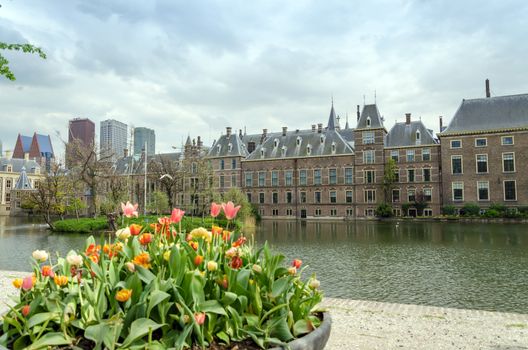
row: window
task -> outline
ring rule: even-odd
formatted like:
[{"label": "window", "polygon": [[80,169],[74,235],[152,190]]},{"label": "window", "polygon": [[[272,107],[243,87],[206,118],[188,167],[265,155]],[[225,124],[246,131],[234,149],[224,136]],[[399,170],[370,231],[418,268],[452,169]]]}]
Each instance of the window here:
[{"label": "window", "polygon": [[429,202],[433,201],[432,200],[432,189],[430,188],[424,188],[423,191],[424,201]]},{"label": "window", "polygon": [[337,209],[330,209],[330,216],[337,216]]},{"label": "window", "polygon": [[373,164],[375,161],[375,151],[373,150],[365,150],[367,151],[363,151],[363,162],[366,164]]},{"label": "window", "polygon": [[315,209],[314,214],[315,212],[315,216],[321,216],[321,209]]},{"label": "window", "polygon": [[277,209],[272,209],[272,216],[278,216],[279,214],[279,210]]},{"label": "window", "polygon": [[231,152],[232,150],[232,143],[229,143],[228,146],[228,152]]},{"label": "window", "polygon": [[400,182],[399,169],[395,169],[394,172],[394,182]]},{"label": "window", "polygon": [[255,150],[256,146],[255,142],[251,141],[249,142],[248,143],[248,153],[252,153]]},{"label": "window", "polygon": [[220,162],[220,170],[224,170],[225,168],[225,163],[224,159],[221,159]]},{"label": "window", "polygon": [[252,187],[253,174],[252,172],[248,172],[246,173],[245,174],[245,186],[248,187]]},{"label": "window", "polygon": [[274,139],[274,146],[275,148],[278,147],[279,143],[279,140],[278,139]]},{"label": "window", "polygon": [[292,203],[292,192],[286,192],[286,203]]},{"label": "window", "polygon": [[237,176],[236,174],[232,174],[231,177],[231,187],[236,187],[237,185]]},{"label": "window", "polygon": [[375,141],[375,137],[374,132],[368,131],[364,131],[362,134],[363,144],[373,144]]},{"label": "window", "polygon": [[197,172],[197,164],[193,162],[191,165],[191,170],[192,174],[196,174]]},{"label": "window", "polygon": [[369,217],[373,217],[375,212],[374,209],[370,208],[369,209],[365,209],[365,216]]},{"label": "window", "polygon": [[272,195],[272,203],[274,204],[278,204],[278,194],[277,192],[273,192]]},{"label": "window", "polygon": [[407,162],[413,162],[415,159],[415,151],[413,150],[407,150],[406,152],[406,156]]},{"label": "window", "polygon": [[366,121],[366,125],[367,127],[371,127],[371,118],[369,117],[367,117]]},{"label": "window", "polygon": [[286,209],[286,215],[289,216],[293,216],[293,210],[291,209]]},{"label": "window", "polygon": [[286,146],[282,146],[281,149],[281,156],[284,157],[286,156],[287,148]]},{"label": "window", "polygon": [[331,146],[331,150],[332,154],[335,154],[336,152],[336,146],[335,142],[332,142]]},{"label": "window", "polygon": [[423,212],[423,216],[428,217],[434,216],[433,215],[433,210],[428,208],[426,209],[424,209]]},{"label": "window", "polygon": [[314,169],[314,185],[321,185],[321,169]]},{"label": "window", "polygon": [[516,199],[516,181],[514,180],[508,180],[504,181],[504,200],[507,201],[515,201]]},{"label": "window", "polygon": [[365,183],[374,183],[375,181],[375,174],[374,170],[365,170]]},{"label": "window", "polygon": [[307,185],[307,170],[299,170],[299,181],[301,186],[303,186]]},{"label": "window", "polygon": [[262,172],[258,172],[258,186],[260,187],[264,187],[265,185],[266,173],[261,171]]},{"label": "window", "polygon": [[489,182],[487,181],[478,181],[477,184],[477,191],[478,200],[481,201],[488,201],[489,199]]},{"label": "window", "polygon": [[481,155],[476,155],[476,159],[477,173],[487,173],[488,171],[488,158],[487,154],[479,154]]},{"label": "window", "polygon": [[307,193],[303,191],[301,192],[300,193],[300,202],[302,203],[306,203],[307,198],[306,194]]},{"label": "window", "polygon": [[293,182],[293,171],[289,170],[285,171],[285,185],[288,186],[292,186]]},{"label": "window", "polygon": [[6,189],[10,189],[12,185],[12,181],[11,179],[7,179],[6,182],[6,186],[5,184]]},{"label": "window", "polygon": [[425,161],[430,161],[431,159],[431,153],[430,149],[426,148],[428,149],[423,149],[422,152],[422,160]]},{"label": "window", "polygon": [[353,169],[351,168],[345,168],[345,184],[352,184],[353,182]]},{"label": "window", "polygon": [[452,174],[462,174],[463,170],[462,165],[462,157],[461,155],[451,156]]},{"label": "window", "polygon": [[400,189],[393,189],[392,192],[392,202],[396,203],[400,201]]},{"label": "window", "polygon": [[332,186],[333,185],[337,184],[337,169],[329,169],[329,182]]},{"label": "window", "polygon": [[422,168],[423,181],[426,182],[430,182],[431,180],[431,169],[429,168],[424,168],[423,170]]},{"label": "window", "polygon": [[278,171],[272,171],[272,186],[278,186]]},{"label": "window", "polygon": [[337,192],[335,191],[330,191],[330,203],[337,203]]},{"label": "window", "polygon": [[264,204],[265,202],[265,194],[264,192],[260,192],[259,195],[259,202],[260,204]]},{"label": "window", "polygon": [[396,162],[400,161],[399,160],[399,151],[397,150],[392,150],[391,153],[391,159],[392,159]]},{"label": "window", "polygon": [[461,148],[462,146],[461,140],[451,140],[451,143],[450,144],[452,149]]},{"label": "window", "polygon": [[502,154],[503,162],[503,172],[515,172],[515,164],[514,153],[504,153]]},{"label": "window", "polygon": [[320,191],[316,191],[315,193],[314,191],[314,202],[317,203],[321,203],[321,193]]},{"label": "window", "polygon": [[353,210],[352,208],[347,208],[346,211],[346,215],[349,216],[353,216],[354,211]]},{"label": "window", "polygon": [[353,201],[353,192],[351,191],[346,191],[346,203],[352,203]]},{"label": "window", "polygon": [[12,165],[7,165],[7,170],[5,171],[9,172],[12,172]]},{"label": "window", "polygon": [[415,169],[407,169],[407,178],[408,182],[415,182]]},{"label": "window", "polygon": [[296,139],[296,145],[299,146],[301,145],[302,139],[299,135]]},{"label": "window", "polygon": [[232,159],[231,165],[232,169],[236,169],[237,167],[237,161],[236,159]]},{"label": "window", "polygon": [[464,197],[464,183],[462,182],[453,182],[452,185],[452,195],[453,201],[463,201]]},{"label": "window", "polygon": [[416,190],[414,189],[409,189],[407,190],[408,196],[408,201],[410,202],[414,202],[416,198]]},{"label": "window", "polygon": [[307,155],[311,155],[311,146],[309,143],[307,146]]},{"label": "window", "polygon": [[417,130],[416,133],[416,143],[418,146],[421,142],[421,135],[419,130]]},{"label": "window", "polygon": [[[225,182],[224,175],[220,175],[219,178],[219,187],[222,188],[225,186]],[[195,186],[190,185],[193,187]]]},{"label": "window", "polygon": [[514,143],[514,137],[512,136],[505,136],[501,137],[501,144],[504,145],[513,145]]},{"label": "window", "polygon": [[366,203],[374,203],[376,200],[376,190],[370,189],[366,189],[364,193],[364,199]]},{"label": "window", "polygon": [[9,192],[8,191],[5,195],[5,199],[6,203],[10,203],[10,201],[11,193]]},{"label": "window", "polygon": [[487,139],[485,138],[478,138],[476,139],[475,140],[475,147],[486,147],[487,145]]},{"label": "window", "polygon": [[248,192],[246,194],[248,202],[251,203],[252,203],[252,193]]}]

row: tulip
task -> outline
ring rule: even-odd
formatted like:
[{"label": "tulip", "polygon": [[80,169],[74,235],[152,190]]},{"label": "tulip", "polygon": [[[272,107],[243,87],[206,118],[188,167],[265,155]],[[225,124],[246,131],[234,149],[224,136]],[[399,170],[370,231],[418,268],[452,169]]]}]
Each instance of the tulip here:
[{"label": "tulip", "polygon": [[252,270],[257,273],[261,273],[262,271],[262,267],[259,265],[255,264],[252,266]]},{"label": "tulip", "polygon": [[186,315],[183,315],[182,319],[184,324],[188,324],[190,321],[191,320],[189,315],[185,314]]},{"label": "tulip", "polygon": [[229,240],[231,236],[231,232],[229,231],[224,230],[222,233],[222,239],[227,242]]},{"label": "tulip", "polygon": [[212,272],[217,270],[218,266],[217,262],[213,261],[208,261],[207,266],[207,270],[211,272]]},{"label": "tulip", "polygon": [[83,257],[75,253],[71,253],[73,254],[69,254],[66,259],[69,264],[73,266],[81,266],[83,261]]},{"label": "tulip", "polygon": [[300,268],[302,264],[302,260],[296,259],[295,258],[292,262],[292,266],[296,268],[297,269],[299,269]]},{"label": "tulip", "polygon": [[51,277],[53,278],[55,274],[54,273],[52,267],[48,265],[42,267],[41,272],[42,276],[47,277]]},{"label": "tulip", "polygon": [[231,258],[237,255],[238,253],[238,249],[234,247],[233,247],[229,249],[225,252],[226,257]]},{"label": "tulip", "polygon": [[238,269],[243,266],[243,262],[241,258],[237,256],[236,256],[232,258],[230,265],[233,269]]},{"label": "tulip", "polygon": [[116,293],[116,297],[114,298],[120,302],[125,302],[129,300],[132,294],[132,290],[130,289],[122,289]]},{"label": "tulip", "polygon": [[54,281],[56,285],[60,287],[65,286],[68,282],[68,277],[66,276],[60,275],[62,276],[57,275],[54,277]]},{"label": "tulip", "polygon": [[204,228],[202,227],[201,227],[193,229],[190,233],[191,237],[194,239],[202,238],[208,242],[210,242],[212,239],[212,233]]},{"label": "tulip", "polygon": [[48,255],[46,251],[42,250],[35,250],[32,254],[32,256],[35,260],[39,262],[43,262],[47,260],[49,256]]},{"label": "tulip", "polygon": [[235,207],[232,201],[227,202],[229,203],[222,203],[222,207],[224,211],[225,215],[228,220],[234,219],[236,216],[241,206],[239,205]]},{"label": "tulip", "polygon": [[15,288],[20,289],[22,287],[23,281],[21,278],[17,278],[13,280],[12,283]]},{"label": "tulip", "polygon": [[138,205],[137,203],[133,205],[132,205],[128,200],[126,204],[122,203],[121,204],[121,208],[123,212],[123,215],[129,218],[133,216],[138,217],[138,213],[137,208],[138,210]]},{"label": "tulip", "polygon": [[313,289],[318,289],[320,286],[320,281],[314,278],[311,278],[308,283],[310,288]]},{"label": "tulip", "polygon": [[165,251],[163,255],[164,259],[164,260],[168,261],[170,260],[171,252],[172,251],[168,250],[166,251]]},{"label": "tulip", "polygon": [[204,259],[204,257],[200,255],[198,255],[194,258],[194,262],[195,266],[197,266],[201,265]]},{"label": "tulip", "polygon": [[194,316],[195,320],[198,325],[203,325],[205,321],[206,316],[207,315],[203,312],[199,313],[195,313]]},{"label": "tulip", "polygon": [[140,236],[139,241],[142,245],[148,245],[152,240],[153,235],[149,233],[145,233]]},{"label": "tulip", "polygon": [[22,284],[22,289],[27,291],[28,290],[32,289],[35,283],[35,281],[34,276],[28,276],[24,278]]},{"label": "tulip", "polygon": [[135,271],[135,266],[133,262],[126,262],[125,265],[128,271],[132,273],[136,272]]},{"label": "tulip", "polygon": [[149,253],[144,252],[135,257],[134,256],[133,262],[135,265],[139,265],[147,269],[151,267],[150,261],[150,257]]},{"label": "tulip", "polygon": [[297,268],[294,266],[290,267],[287,270],[290,275],[295,275],[297,272]]},{"label": "tulip", "polygon": [[173,208],[171,215],[170,222],[173,223],[179,223],[182,219],[185,213],[185,211],[175,208]]},{"label": "tulip", "polygon": [[198,242],[194,241],[189,241],[189,245],[196,251],[197,250],[199,245]]},{"label": "tulip", "polygon": [[27,317],[30,312],[30,305],[26,305],[22,308],[21,312],[24,317]]},{"label": "tulip", "polygon": [[128,228],[130,235],[136,236],[139,235],[143,227],[142,225],[136,224],[131,224]]},{"label": "tulip", "polygon": [[130,237],[131,233],[131,232],[130,228],[126,227],[127,228],[124,228],[117,230],[115,234],[118,239],[123,240],[123,241],[128,239]]},{"label": "tulip", "polygon": [[89,258],[93,263],[98,264],[99,262],[99,256],[94,254],[95,255],[90,255]]},{"label": "tulip", "polygon": [[223,205],[212,202],[210,212],[211,212],[211,216],[215,218],[219,215]]},{"label": "tulip", "polygon": [[236,240],[238,241],[236,241],[231,245],[234,247],[238,247],[244,244],[247,240],[247,238],[243,236],[240,237]]},{"label": "tulip", "polygon": [[213,225],[211,229],[212,235],[216,236],[222,234],[223,230],[224,229],[218,226]]},{"label": "tulip", "polygon": [[225,289],[227,289],[229,284],[228,282],[227,275],[223,275],[223,277],[222,279],[218,279],[217,282],[217,283]]}]

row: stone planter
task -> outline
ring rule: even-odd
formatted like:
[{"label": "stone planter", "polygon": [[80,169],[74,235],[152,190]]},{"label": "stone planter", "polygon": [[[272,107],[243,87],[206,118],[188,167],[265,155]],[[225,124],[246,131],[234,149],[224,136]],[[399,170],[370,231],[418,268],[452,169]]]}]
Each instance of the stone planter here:
[{"label": "stone planter", "polygon": [[[308,334],[303,337],[296,339],[288,343],[290,350],[322,350],[324,349],[329,338],[331,332],[331,328],[332,320],[329,312],[325,312],[323,315],[323,321],[319,327],[312,332]],[[284,347],[275,347],[268,350],[284,350]]]}]

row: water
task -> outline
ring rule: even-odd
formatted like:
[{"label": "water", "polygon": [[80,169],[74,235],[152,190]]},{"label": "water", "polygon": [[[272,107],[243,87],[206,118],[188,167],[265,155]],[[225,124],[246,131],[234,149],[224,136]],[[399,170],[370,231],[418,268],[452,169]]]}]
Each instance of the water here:
[{"label": "water", "polygon": [[[304,272],[305,278],[315,272],[326,296],[485,310],[528,313],[528,226],[520,224],[486,224],[447,222],[399,222],[325,222],[263,221],[256,229],[256,241],[260,245],[268,241],[274,250],[285,254],[288,261],[299,257],[308,268]],[[0,217],[0,270],[29,270],[29,257],[34,249],[44,249],[61,252],[64,256],[71,248],[84,247],[84,241],[88,235],[52,234],[45,230],[45,225],[23,219],[5,218]]]}]

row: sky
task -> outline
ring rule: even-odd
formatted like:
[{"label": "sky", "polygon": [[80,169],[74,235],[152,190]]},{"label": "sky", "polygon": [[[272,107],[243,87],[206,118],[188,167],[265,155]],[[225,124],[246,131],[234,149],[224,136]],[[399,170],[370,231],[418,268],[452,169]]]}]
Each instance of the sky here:
[{"label": "sky", "polygon": [[524,0],[471,1],[401,0],[379,1],[182,1],[88,0],[82,1],[0,0],[0,42],[31,43],[40,47],[47,53],[47,60],[19,53],[3,52],[17,78],[14,83],[0,76],[0,137],[4,150],[13,149],[18,133],[31,135],[35,132],[51,135],[55,150],[60,160],[64,149],[61,139],[67,139],[68,120],[76,117],[89,118],[95,122],[98,139],[100,121],[112,118],[136,127],[145,126],[156,130],[156,152],[169,152],[189,135],[193,138],[199,135],[209,145],[229,126],[236,130],[246,129],[247,133],[261,133],[263,128],[280,132],[282,125],[294,129],[307,129],[314,123],[327,123],[332,99],[343,126],[346,114],[354,127],[356,106],[376,102],[388,129],[411,112],[413,120],[420,118],[430,128],[438,132],[438,115],[448,123],[463,99],[485,97],[485,79],[490,78],[492,96],[528,93],[528,3]]}]

